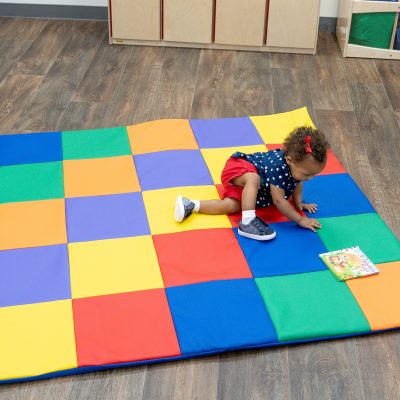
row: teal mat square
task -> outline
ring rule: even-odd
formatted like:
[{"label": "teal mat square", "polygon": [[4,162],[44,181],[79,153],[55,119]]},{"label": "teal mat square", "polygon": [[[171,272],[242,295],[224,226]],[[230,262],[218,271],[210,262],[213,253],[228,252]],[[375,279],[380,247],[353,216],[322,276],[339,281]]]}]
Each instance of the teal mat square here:
[{"label": "teal mat square", "polygon": [[63,174],[62,169],[62,162],[49,162],[47,163],[41,163],[14,165],[1,167],[0,172],[0,204],[4,203],[51,199],[64,198]]},{"label": "teal mat square", "polygon": [[74,159],[78,159],[99,158],[126,155],[130,155],[132,154],[128,138],[126,127],[117,127],[115,128],[110,128],[90,130],[74,131],[70,131],[62,132],[63,159],[67,160]]},{"label": "teal mat square", "polygon": [[400,260],[400,244],[396,237],[382,220],[377,213],[362,214],[328,218],[318,218],[324,228],[318,230],[318,234],[326,247],[328,251],[332,251],[355,246],[359,246],[364,253],[370,258],[373,263],[385,263]]},{"label": "teal mat square", "polygon": [[267,309],[278,335],[280,342],[305,340],[309,339],[366,332],[370,332],[370,326],[358,304],[345,283],[337,281],[330,271],[319,271],[300,274],[262,278],[256,278],[256,283],[260,291]]}]

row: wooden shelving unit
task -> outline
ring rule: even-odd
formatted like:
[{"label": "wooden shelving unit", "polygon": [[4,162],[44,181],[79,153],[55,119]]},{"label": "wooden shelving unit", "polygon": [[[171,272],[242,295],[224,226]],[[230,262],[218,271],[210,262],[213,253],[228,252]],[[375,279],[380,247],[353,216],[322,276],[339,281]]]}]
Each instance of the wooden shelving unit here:
[{"label": "wooden shelving unit", "polygon": [[[400,50],[394,49],[393,48],[400,10],[400,0],[396,2],[380,1],[352,0],[340,0],[336,33],[338,41],[344,57],[378,58],[383,59],[393,59],[400,60]],[[392,12],[396,13],[394,25],[392,28],[392,37],[389,49],[385,49],[351,44],[349,42],[349,38],[353,14],[368,13],[382,13],[384,12]]]},{"label": "wooden shelving unit", "polygon": [[122,44],[201,48],[214,49],[233,49],[253,51],[264,51],[315,54],[318,34],[320,0],[176,0],[109,0],[109,40],[111,44]]}]

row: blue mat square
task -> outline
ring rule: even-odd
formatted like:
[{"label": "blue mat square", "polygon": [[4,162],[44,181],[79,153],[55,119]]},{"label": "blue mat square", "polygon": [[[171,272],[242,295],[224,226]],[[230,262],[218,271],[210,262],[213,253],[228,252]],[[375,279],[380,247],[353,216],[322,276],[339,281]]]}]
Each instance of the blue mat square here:
[{"label": "blue mat square", "polygon": [[284,222],[269,225],[278,233],[275,238],[266,242],[258,241],[240,236],[235,228],[235,233],[249,265],[254,277],[262,277],[295,274],[328,269],[320,259],[319,254],[328,251],[318,235],[310,230],[303,228],[292,222]]},{"label": "blue mat square", "polygon": [[203,157],[199,150],[175,150],[135,155],[134,158],[135,166],[142,190],[150,190],[181,186],[214,185],[213,181],[207,166]]},{"label": "blue mat square", "polygon": [[66,214],[68,242],[79,242],[95,240],[118,238],[145,235],[149,235],[150,231],[143,201],[142,192],[124,194],[70,198],[66,198]]},{"label": "blue mat square", "polygon": [[61,132],[47,132],[45,133],[19,134],[13,135],[0,135],[0,166],[35,163],[57,161],[62,161],[62,149]]},{"label": "blue mat square", "polygon": [[306,203],[316,203],[318,206],[318,211],[314,213],[307,213],[307,215],[313,218],[324,217],[332,217],[350,215],[375,212],[373,207],[367,198],[359,188],[352,178],[347,174],[332,174],[314,177],[311,181],[304,182],[303,187],[303,201]]},{"label": "blue mat square", "polygon": [[221,351],[246,346],[273,343],[277,342],[277,335],[256,285],[253,279],[240,279],[218,281],[167,288],[166,291],[179,342],[182,354],[188,354],[215,351]]},{"label": "blue mat square", "polygon": [[0,251],[0,307],[28,304],[59,300],[71,298],[69,267],[67,245],[58,245],[19,249]]},{"label": "blue mat square", "polygon": [[249,117],[243,118],[208,119],[202,120],[190,120],[190,123],[195,136],[200,148],[218,148],[227,147],[246,146],[264,144],[262,139]]}]

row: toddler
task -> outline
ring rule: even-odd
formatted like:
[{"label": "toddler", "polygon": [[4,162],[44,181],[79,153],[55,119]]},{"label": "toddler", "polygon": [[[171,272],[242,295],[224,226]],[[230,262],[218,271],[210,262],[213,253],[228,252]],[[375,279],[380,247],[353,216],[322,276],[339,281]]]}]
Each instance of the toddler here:
[{"label": "toddler", "polygon": [[301,226],[315,232],[317,228],[321,228],[321,224],[315,219],[300,215],[292,206],[288,200],[292,196],[294,207],[298,210],[305,210],[313,214],[317,209],[317,204],[304,204],[302,198],[302,182],[309,180],[323,170],[326,164],[328,144],[322,131],[308,127],[299,127],[290,133],[284,142],[282,149],[246,154],[239,152],[234,153],[227,161],[221,176],[223,191],[222,200],[191,200],[181,196],[177,197],[175,207],[175,221],[181,222],[194,212],[209,214],[223,214],[234,213],[242,210],[242,218],[238,228],[238,233],[243,236],[258,240],[270,240],[276,236],[276,232],[255,214],[256,207],[267,207],[274,204],[279,211],[288,218]]}]

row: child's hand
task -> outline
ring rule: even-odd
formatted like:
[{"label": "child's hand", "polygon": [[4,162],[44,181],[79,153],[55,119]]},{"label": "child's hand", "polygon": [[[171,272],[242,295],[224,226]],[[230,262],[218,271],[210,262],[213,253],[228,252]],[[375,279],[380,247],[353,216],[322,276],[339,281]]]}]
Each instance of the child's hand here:
[{"label": "child's hand", "polygon": [[304,210],[308,212],[312,213],[316,212],[318,207],[317,204],[309,204],[301,203],[296,207],[300,210]]},{"label": "child's hand", "polygon": [[321,228],[322,226],[318,220],[311,218],[306,217],[302,217],[298,222],[299,225],[303,227],[311,230],[314,232],[316,232],[316,228]]}]

